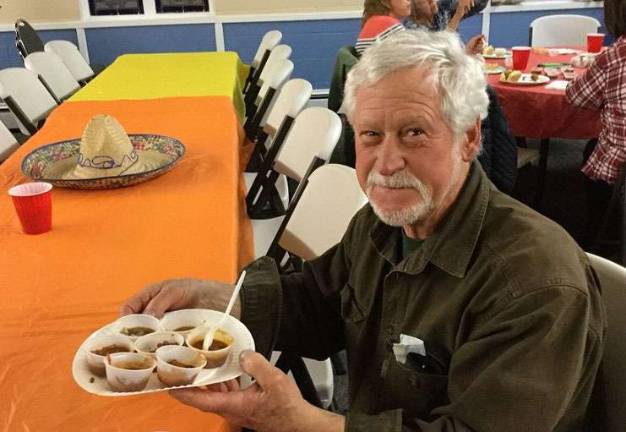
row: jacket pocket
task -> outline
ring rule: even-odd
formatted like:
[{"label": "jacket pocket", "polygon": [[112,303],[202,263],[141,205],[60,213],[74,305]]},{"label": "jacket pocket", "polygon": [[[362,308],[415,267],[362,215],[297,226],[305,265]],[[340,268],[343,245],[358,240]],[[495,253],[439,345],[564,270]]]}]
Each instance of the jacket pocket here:
[{"label": "jacket pocket", "polygon": [[449,403],[447,394],[448,376],[445,374],[424,372],[424,371],[396,361],[395,357],[392,355],[387,358],[385,367],[383,369],[384,395],[381,410],[397,409],[399,408],[405,410],[405,415],[427,419],[434,408]]},{"label": "jacket pocket", "polygon": [[354,323],[359,323],[365,319],[365,313],[363,307],[359,303],[356,297],[354,289],[351,285],[347,283],[341,292],[341,314],[344,320]]}]

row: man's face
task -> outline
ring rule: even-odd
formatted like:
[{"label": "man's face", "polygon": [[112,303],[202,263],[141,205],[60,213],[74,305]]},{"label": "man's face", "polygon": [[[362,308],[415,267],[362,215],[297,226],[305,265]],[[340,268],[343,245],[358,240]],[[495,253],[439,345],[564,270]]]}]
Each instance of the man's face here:
[{"label": "man's face", "polygon": [[462,135],[455,144],[453,131],[447,124],[441,111],[441,99],[422,67],[413,67],[399,70],[387,76],[372,86],[360,88],[356,94],[356,104],[352,118],[356,144],[356,167],[359,183],[367,195],[373,208],[383,222],[395,226],[431,223],[439,218],[456,198],[469,169],[469,164],[478,149],[479,137],[477,130]]}]

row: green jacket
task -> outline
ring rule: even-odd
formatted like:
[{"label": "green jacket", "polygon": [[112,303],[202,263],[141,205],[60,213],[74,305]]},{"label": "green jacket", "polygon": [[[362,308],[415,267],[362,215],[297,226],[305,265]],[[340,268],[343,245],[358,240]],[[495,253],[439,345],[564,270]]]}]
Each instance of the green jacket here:
[{"label": "green jacket", "polygon": [[[492,187],[479,165],[474,163],[461,193],[445,219],[419,249],[402,259],[400,229],[384,225],[367,205],[353,219],[341,243],[317,259],[305,264],[303,272],[280,277],[269,258],[253,262],[242,297],[242,320],[252,331],[260,351],[274,347],[321,359],[342,348],[347,349],[351,406],[346,431],[425,431],[536,432],[582,430],[585,412],[602,354],[606,323],[598,280],[585,255],[561,227]],[[391,349],[402,333],[423,339],[427,350],[426,370],[415,364],[399,364]]]}]

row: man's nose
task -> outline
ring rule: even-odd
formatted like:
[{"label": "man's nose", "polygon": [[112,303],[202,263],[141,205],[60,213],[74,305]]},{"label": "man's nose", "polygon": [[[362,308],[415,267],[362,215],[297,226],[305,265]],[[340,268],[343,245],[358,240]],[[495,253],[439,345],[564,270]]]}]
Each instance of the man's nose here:
[{"label": "man's nose", "polygon": [[403,153],[396,138],[394,137],[386,137],[379,149],[376,162],[376,167],[379,173],[383,175],[391,175],[405,167],[405,162]]}]

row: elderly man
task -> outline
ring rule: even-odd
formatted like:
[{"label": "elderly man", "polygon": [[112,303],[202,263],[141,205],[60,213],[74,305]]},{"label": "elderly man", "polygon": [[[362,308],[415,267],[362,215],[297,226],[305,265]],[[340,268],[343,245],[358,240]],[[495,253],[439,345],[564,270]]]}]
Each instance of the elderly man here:
[{"label": "elderly man", "polygon": [[[273,262],[266,257],[251,264],[240,300],[240,318],[251,329],[259,349],[288,349],[308,357],[323,358],[345,347],[348,353],[351,410],[345,417],[323,411],[305,403],[292,381],[255,352],[241,355],[242,368],[256,379],[255,385],[241,391],[233,381],[211,389],[188,389],[172,392],[174,397],[197,408],[222,414],[236,423],[267,432],[294,431],[580,431],[604,344],[605,318],[597,280],[583,252],[559,226],[493,188],[474,159],[480,148],[480,119],[488,109],[484,76],[477,61],[466,54],[457,36],[448,32],[404,32],[370,49],[348,76],[345,105],[355,131],[358,180],[371,201],[354,217],[342,241],[318,259],[306,263],[302,273],[279,275]],[[158,315],[168,310],[186,307],[222,308],[233,288],[214,282],[179,280],[163,282],[145,289],[123,306],[122,313],[145,311]],[[403,334],[422,341],[424,352],[396,357],[393,348]]]}]

